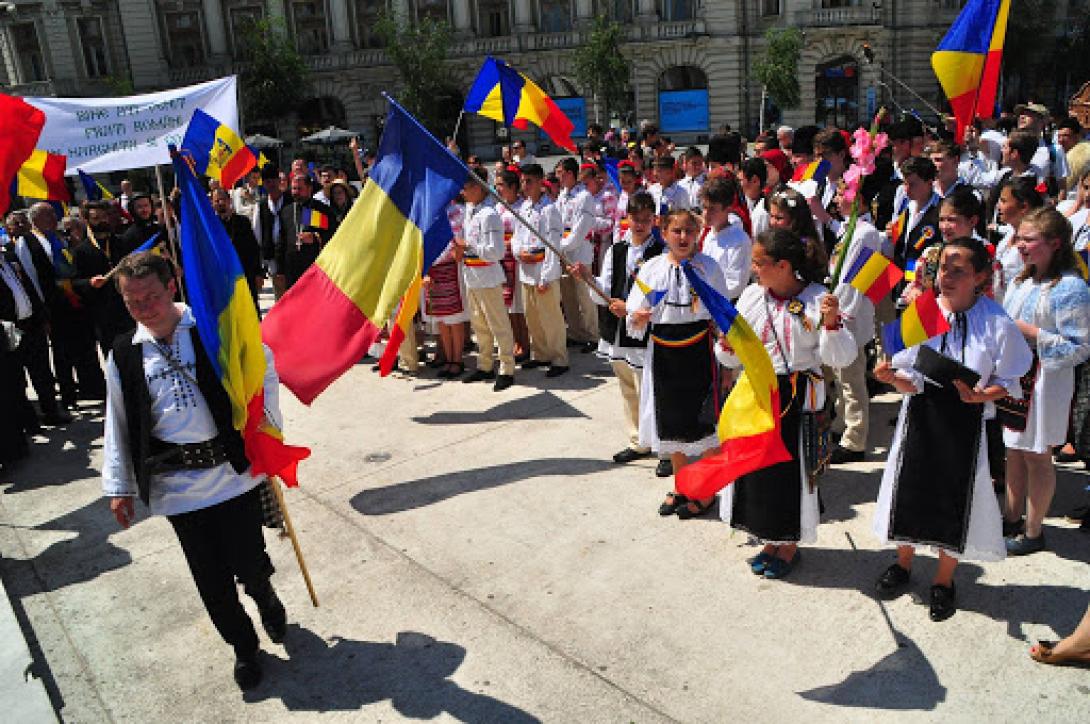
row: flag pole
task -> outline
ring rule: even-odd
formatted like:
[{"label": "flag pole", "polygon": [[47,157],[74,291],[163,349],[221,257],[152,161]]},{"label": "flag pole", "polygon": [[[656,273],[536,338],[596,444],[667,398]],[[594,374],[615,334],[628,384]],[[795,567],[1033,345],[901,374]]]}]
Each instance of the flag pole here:
[{"label": "flag pole", "polygon": [[[165,193],[161,168],[158,163],[154,167],[159,194],[162,212],[163,212],[164,222],[174,261],[176,265],[181,266],[181,257],[177,239],[173,223],[173,215],[172,210],[168,204],[168,200]],[[187,302],[184,284],[178,284],[178,289],[183,302]]]},{"label": "flag pole", "polygon": [[456,146],[458,142],[457,138],[465,111],[464,107],[460,110],[451,138],[452,143]]},{"label": "flag pole", "polygon": [[266,484],[271,488],[282,513],[286,532],[291,541],[297,562],[304,579],[312,605],[316,608],[320,606],[317,596],[296,535],[281,487],[279,479],[270,475],[266,480]]}]

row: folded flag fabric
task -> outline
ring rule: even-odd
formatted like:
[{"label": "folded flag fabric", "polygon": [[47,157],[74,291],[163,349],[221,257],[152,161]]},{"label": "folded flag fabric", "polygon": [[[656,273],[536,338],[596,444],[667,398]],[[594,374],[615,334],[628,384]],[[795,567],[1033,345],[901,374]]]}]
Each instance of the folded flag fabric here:
[{"label": "folded flag fabric", "polygon": [[899,320],[883,325],[882,336],[884,350],[889,356],[904,349],[923,343],[931,338],[949,331],[950,325],[938,304],[933,290],[927,289],[917,297],[904,311]]},{"label": "folded flag fabric", "polygon": [[236,182],[256,165],[263,166],[266,162],[262,154],[247,145],[237,132],[200,109],[195,109],[181,146],[191,155],[196,172],[218,180],[224,188],[231,189]]},{"label": "folded flag fabric", "polygon": [[868,297],[876,306],[889,294],[905,274],[886,257],[872,249],[863,246],[843,280]]},{"label": "folded flag fabric", "polygon": [[3,120],[3,131],[0,135],[0,214],[6,213],[10,203],[10,190],[19,170],[34,150],[45,122],[44,112],[27,103],[21,98],[0,93],[0,116]]},{"label": "folded flag fabric", "polygon": [[299,228],[308,228],[325,230],[329,229],[329,216],[318,210],[310,207],[304,207],[301,213]]},{"label": "folded flag fabric", "polygon": [[829,171],[830,165],[829,161],[823,159],[819,159],[796,169],[791,180],[794,182],[801,182],[811,180],[818,184],[825,180]]},{"label": "folded flag fabric", "polygon": [[181,252],[188,296],[201,342],[231,402],[234,427],[241,433],[253,477],[264,475],[279,476],[288,487],[297,485],[297,464],[311,454],[309,448],[284,445],[282,434],[267,417],[264,402],[264,383],[267,360],[261,337],[261,329],[241,263],[223,224],[214,212],[208,197],[183,155],[172,148],[176,181],[181,192],[180,227]]},{"label": "folded flag fabric", "polygon": [[[453,237],[446,207],[461,191],[469,169],[391,98],[389,108],[377,157],[363,191],[314,263],[268,314],[261,325],[266,343],[274,350],[281,380],[304,404],[309,404],[331,383],[362,358],[415,280],[424,274]],[[405,297],[414,314],[419,294]],[[401,320],[412,320],[407,308]]]},{"label": "folded flag fabric", "polygon": [[550,97],[530,79],[501,60],[488,56],[485,60],[466,98],[464,110],[489,118],[506,126],[526,131],[529,122],[539,127],[556,143],[570,152],[576,152],[577,148],[571,138],[575,126]]},{"label": "folded flag fabric", "polygon": [[161,234],[160,232],[156,232],[131,253],[135,253],[157,249],[160,243],[159,238]]},{"label": "folded flag fabric", "polygon": [[89,201],[110,200],[114,200],[114,195],[103,185],[81,169],[77,169],[78,175],[84,190],[86,196]]},{"label": "folded flag fabric", "polygon": [[907,196],[902,202],[890,228],[889,237],[892,245],[896,248],[899,243],[906,232],[908,223],[908,208],[909,202]]},{"label": "folded flag fabric", "polygon": [[15,182],[12,186],[12,194],[31,199],[66,202],[72,199],[65,182],[66,156],[59,154],[53,154],[40,149],[34,149],[18,171]]},{"label": "folded flag fabric", "polygon": [[1078,270],[1084,280],[1090,283],[1090,249],[1086,249],[1076,252],[1075,257]]},{"label": "folded flag fabric", "polygon": [[931,57],[931,63],[936,76],[952,108],[956,122],[955,140],[959,143],[963,142],[965,130],[975,116],[991,118],[995,104],[1010,6],[1010,0],[968,0]]},{"label": "folded flag fabric", "polygon": [[668,290],[664,290],[654,289],[637,277],[635,283],[638,289],[644,294],[649,306],[653,308],[659,304],[666,295]]},{"label": "folded flag fabric", "polygon": [[606,157],[603,161],[604,168],[608,178],[618,192],[622,191],[619,175],[619,159],[612,157]]},{"label": "folded flag fabric", "polygon": [[692,499],[706,499],[740,477],[760,469],[793,459],[781,440],[779,385],[773,365],[764,345],[735,307],[704,280],[688,261],[682,266],[690,284],[705,305],[719,329],[725,331],[727,340],[742,364],[743,371],[722,408],[718,424],[718,436],[721,442],[720,451],[716,454],[685,466],[677,474],[678,491]]}]

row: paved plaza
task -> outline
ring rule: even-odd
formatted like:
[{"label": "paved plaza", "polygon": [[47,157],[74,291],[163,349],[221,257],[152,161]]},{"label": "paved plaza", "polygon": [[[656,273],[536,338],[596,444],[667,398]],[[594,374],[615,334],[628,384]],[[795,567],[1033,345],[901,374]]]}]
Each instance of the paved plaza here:
[{"label": "paved plaza", "polygon": [[[1035,664],[1025,653],[1032,641],[1063,636],[1075,626],[1090,600],[1090,540],[1061,516],[1079,500],[1086,476],[1069,468],[1062,471],[1045,553],[994,564],[966,564],[957,571],[960,612],[940,625],[928,620],[926,598],[934,557],[919,557],[911,594],[883,604],[871,594],[873,582],[893,558],[870,535],[870,520],[898,399],[886,395],[875,402],[869,461],[837,469],[822,479],[825,512],[817,546],[804,548],[801,566],[785,581],[758,580],[744,563],[755,549],[713,516],[685,522],[655,514],[666,485],[654,476],[652,460],[620,468],[609,459],[623,444],[620,393],[606,366],[591,355],[574,354],[572,374],[548,381],[540,370],[518,373],[514,389],[494,394],[490,386],[439,382],[432,373],[381,380],[368,363],[355,366],[308,409],[283,392],[288,440],[314,448],[301,470],[301,487],[286,494],[322,605],[312,608],[288,542],[268,536],[278,590],[292,622],[283,647],[264,641],[265,681],[245,697],[230,678],[233,657],[207,620],[168,522],[143,515],[129,531],[120,531],[100,494],[102,408],[83,407],[75,424],[36,439],[32,457],[0,496],[0,573],[47,694],[63,721],[89,722],[344,720],[373,722],[412,719],[476,722],[1086,721],[1090,716],[1090,673]],[[13,651],[20,626],[8,626],[2,647]],[[19,692],[20,683],[7,674],[0,691]]]}]

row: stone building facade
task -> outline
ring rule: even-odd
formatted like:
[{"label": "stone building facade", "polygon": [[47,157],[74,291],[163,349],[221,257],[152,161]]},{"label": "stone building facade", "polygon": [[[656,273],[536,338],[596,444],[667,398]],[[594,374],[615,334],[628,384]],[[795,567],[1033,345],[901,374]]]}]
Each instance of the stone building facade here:
[{"label": "stone building facade", "polygon": [[[699,140],[725,125],[752,133],[760,119],[761,89],[750,74],[768,28],[794,26],[804,31],[804,47],[798,67],[802,104],[782,113],[782,123],[795,124],[862,121],[880,104],[925,110],[925,105],[897,80],[938,106],[942,95],[930,67],[929,57],[965,0],[0,0],[0,81],[13,92],[26,95],[113,95],[120,86],[142,91],[185,85],[238,71],[237,29],[257,17],[281,18],[312,70],[311,96],[303,117],[260,126],[291,142],[303,131],[331,124],[358,130],[372,143],[385,113],[380,91],[396,91],[397,77],[372,30],[376,17],[384,8],[410,18],[431,17],[447,20],[455,32],[448,60],[465,93],[484,55],[500,56],[535,80],[575,118],[595,120],[594,99],[585,99],[572,70],[572,54],[596,16],[611,17],[624,25],[624,54],[632,60],[631,89],[635,120],[651,119],[679,141]],[[505,133],[489,120],[471,118],[463,138],[472,151],[492,156]],[[874,49],[873,63],[864,58],[864,42]],[[778,119],[772,108],[766,123]]]}]

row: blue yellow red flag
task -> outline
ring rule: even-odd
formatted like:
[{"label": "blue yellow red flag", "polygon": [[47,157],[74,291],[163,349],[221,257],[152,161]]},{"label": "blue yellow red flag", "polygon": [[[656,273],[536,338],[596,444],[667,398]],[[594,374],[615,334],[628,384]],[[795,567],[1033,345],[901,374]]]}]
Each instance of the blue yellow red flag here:
[{"label": "blue yellow red flag", "polygon": [[507,127],[525,130],[530,122],[539,127],[556,143],[572,153],[578,150],[571,138],[575,126],[553,100],[530,79],[501,60],[488,56],[485,60],[466,98],[464,111],[478,114],[496,121]]},{"label": "blue yellow red flag", "polygon": [[81,169],[77,169],[78,175],[84,190],[86,198],[90,201],[109,200],[113,200],[114,196],[108,189],[90,175],[86,173]]},{"label": "blue yellow red flag", "polygon": [[12,193],[26,198],[51,201],[68,202],[72,199],[64,180],[66,164],[66,156],[47,152],[41,149],[35,149],[19,169],[12,185]]},{"label": "blue yellow red flag", "polygon": [[224,387],[231,402],[233,425],[241,434],[253,476],[266,475],[280,476],[288,486],[297,485],[297,464],[311,454],[308,448],[284,445],[282,434],[266,415],[264,389],[267,359],[261,336],[261,328],[241,263],[222,223],[213,211],[208,197],[187,161],[172,147],[176,182],[181,191],[180,226],[181,253],[188,297],[199,336],[217,376]]},{"label": "blue yellow red flag", "polygon": [[261,168],[265,162],[263,155],[246,144],[237,132],[200,109],[195,109],[181,145],[193,162],[196,172],[218,180],[224,188],[231,189],[236,182],[256,165]]},{"label": "blue yellow red flag", "polygon": [[883,325],[882,332],[883,351],[890,355],[905,349],[922,343],[931,338],[949,331],[950,325],[938,304],[933,289],[927,289],[913,300],[904,311],[899,319]]}]

